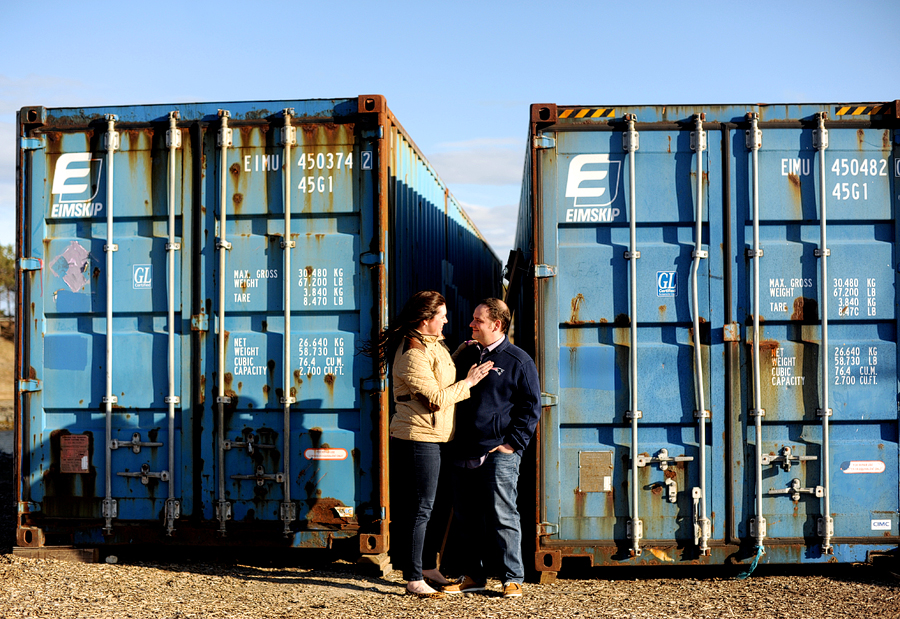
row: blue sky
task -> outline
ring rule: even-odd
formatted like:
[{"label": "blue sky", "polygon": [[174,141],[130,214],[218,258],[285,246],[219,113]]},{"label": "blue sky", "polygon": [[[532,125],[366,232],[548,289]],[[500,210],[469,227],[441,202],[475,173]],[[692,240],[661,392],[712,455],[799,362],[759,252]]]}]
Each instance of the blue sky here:
[{"label": "blue sky", "polygon": [[380,93],[501,257],[506,257],[514,232],[530,103],[581,105],[829,102],[900,100],[900,1],[676,2],[468,2],[345,1],[323,2],[200,2],[159,0],[154,2],[77,2],[7,3],[0,26],[0,244],[14,243],[15,207],[15,111],[26,105],[57,107],[184,102],[348,97]]}]

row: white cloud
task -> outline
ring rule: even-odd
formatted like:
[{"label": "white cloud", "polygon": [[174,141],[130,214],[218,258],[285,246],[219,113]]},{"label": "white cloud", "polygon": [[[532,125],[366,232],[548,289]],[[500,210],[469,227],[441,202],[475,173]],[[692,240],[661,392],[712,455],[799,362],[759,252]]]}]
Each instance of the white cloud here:
[{"label": "white cloud", "polygon": [[509,250],[513,248],[518,214],[518,205],[508,204],[491,207],[461,202],[463,208],[473,221],[479,230],[501,260],[505,263]]},{"label": "white cloud", "polygon": [[439,144],[440,151],[428,154],[428,158],[443,180],[451,186],[455,184],[498,185],[517,185],[521,183],[524,152],[520,141],[509,139],[494,139],[485,138]]},{"label": "white cloud", "polygon": [[14,123],[0,122],[0,244],[10,244],[15,242],[15,166],[16,154],[15,129]]},{"label": "white cloud", "polygon": [[87,87],[83,82],[63,77],[42,75],[29,75],[23,78],[13,78],[0,74],[0,115],[15,114],[20,108],[25,106],[40,105],[49,107],[61,105],[70,106],[78,106],[86,104],[92,101],[92,97],[85,97],[82,93],[93,93],[96,89]]}]

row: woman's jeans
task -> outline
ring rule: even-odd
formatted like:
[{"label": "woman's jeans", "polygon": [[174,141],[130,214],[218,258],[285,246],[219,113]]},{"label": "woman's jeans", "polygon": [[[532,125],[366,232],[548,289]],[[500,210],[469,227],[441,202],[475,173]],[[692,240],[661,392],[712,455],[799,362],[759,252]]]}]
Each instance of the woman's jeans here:
[{"label": "woman's jeans", "polygon": [[443,537],[443,527],[429,527],[429,523],[435,503],[441,469],[441,455],[446,443],[433,443],[395,439],[391,439],[392,457],[402,473],[401,477],[406,480],[404,487],[405,500],[403,513],[405,525],[401,531],[408,542],[409,550],[409,566],[407,572],[407,581],[423,580],[422,569],[435,569],[437,556]]}]

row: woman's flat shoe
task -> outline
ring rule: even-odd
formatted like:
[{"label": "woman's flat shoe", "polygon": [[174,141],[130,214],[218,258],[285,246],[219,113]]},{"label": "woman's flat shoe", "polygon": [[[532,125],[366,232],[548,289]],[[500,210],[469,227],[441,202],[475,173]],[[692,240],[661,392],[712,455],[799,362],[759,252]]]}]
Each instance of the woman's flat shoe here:
[{"label": "woman's flat shoe", "polygon": [[442,587],[454,584],[455,581],[448,580],[446,583],[441,583],[437,581],[427,577],[423,577],[424,580],[428,585],[437,590],[440,590]]}]

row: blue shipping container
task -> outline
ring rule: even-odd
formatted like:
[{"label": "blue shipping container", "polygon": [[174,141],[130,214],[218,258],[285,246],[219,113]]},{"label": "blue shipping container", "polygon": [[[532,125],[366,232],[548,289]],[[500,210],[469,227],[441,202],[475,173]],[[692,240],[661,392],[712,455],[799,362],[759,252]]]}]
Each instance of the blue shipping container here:
[{"label": "blue shipping container", "polygon": [[451,341],[461,338],[477,300],[500,291],[500,264],[493,252],[387,107],[381,95],[345,99],[136,106],[82,109],[29,107],[19,111],[17,247],[18,262],[17,361],[19,399],[17,403],[18,545],[66,544],[92,545],[143,542],[329,547],[335,539],[359,537],[361,552],[375,554],[387,551],[390,516],[387,457],[388,391],[373,360],[358,353],[363,342],[375,337],[406,298],[419,289],[440,290],[449,300]]},{"label": "blue shipping container", "polygon": [[588,556],[597,564],[748,562],[764,551],[763,561],[778,563],[865,561],[872,553],[896,552],[899,541],[897,275],[900,259],[897,222],[900,139],[897,103],[871,104],[680,106],[533,106],[516,243],[535,266],[517,299],[516,342],[535,353],[545,395],[537,448],[536,569],[557,572],[563,556]]}]

